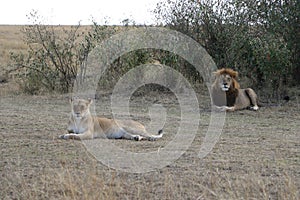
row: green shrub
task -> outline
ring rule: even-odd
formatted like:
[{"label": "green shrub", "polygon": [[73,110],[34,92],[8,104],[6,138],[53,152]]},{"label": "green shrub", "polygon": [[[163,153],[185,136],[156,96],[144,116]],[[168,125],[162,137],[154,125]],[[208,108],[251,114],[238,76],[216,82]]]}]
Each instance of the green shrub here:
[{"label": "green shrub", "polygon": [[300,71],[299,58],[298,52],[299,46],[299,15],[299,1],[293,0],[277,1],[265,0],[261,1],[251,0],[224,1],[212,0],[197,1],[181,0],[160,1],[155,11],[158,22],[166,26],[188,35],[198,41],[208,52],[212,56],[218,67],[229,67],[237,70],[242,74],[249,77],[253,82],[254,87],[266,88],[273,90],[280,91],[282,88],[300,81],[295,80],[295,71]]}]

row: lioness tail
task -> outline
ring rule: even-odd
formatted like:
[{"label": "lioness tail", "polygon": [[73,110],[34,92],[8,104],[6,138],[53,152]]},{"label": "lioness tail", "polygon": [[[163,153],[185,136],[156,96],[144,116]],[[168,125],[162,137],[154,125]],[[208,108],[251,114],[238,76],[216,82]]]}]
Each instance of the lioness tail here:
[{"label": "lioness tail", "polygon": [[160,138],[162,138],[163,134],[163,130],[161,129],[159,130],[157,135],[150,135],[152,136],[148,139],[151,140],[156,140]]}]

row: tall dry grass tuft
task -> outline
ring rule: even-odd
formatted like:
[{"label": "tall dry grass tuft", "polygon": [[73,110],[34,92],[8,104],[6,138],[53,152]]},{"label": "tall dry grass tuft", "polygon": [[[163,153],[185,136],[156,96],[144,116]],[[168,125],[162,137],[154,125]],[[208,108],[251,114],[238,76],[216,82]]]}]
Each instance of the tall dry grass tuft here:
[{"label": "tall dry grass tuft", "polygon": [[211,171],[209,170],[205,171],[201,174],[197,174],[196,169],[174,168],[167,168],[154,172],[143,174],[131,174],[120,172],[99,166],[74,167],[74,165],[66,165],[53,169],[49,168],[43,169],[32,169],[38,172],[27,172],[21,169],[8,175],[1,179],[1,189],[0,194],[3,199],[71,199],[79,200],[84,199],[94,200],[101,199],[200,199],[262,199],[299,200],[299,186],[296,181],[292,176],[285,172],[280,173],[275,176],[265,177],[258,173],[253,171],[249,173],[240,174],[242,173],[227,172],[215,170]]}]

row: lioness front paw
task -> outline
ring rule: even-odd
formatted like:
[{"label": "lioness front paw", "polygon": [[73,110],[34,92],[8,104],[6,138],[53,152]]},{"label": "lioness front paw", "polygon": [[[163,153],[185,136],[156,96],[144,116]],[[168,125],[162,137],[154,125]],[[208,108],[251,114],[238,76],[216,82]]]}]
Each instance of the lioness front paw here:
[{"label": "lioness front paw", "polygon": [[65,134],[58,136],[59,139],[68,139]]},{"label": "lioness front paw", "polygon": [[136,135],[132,138],[136,141],[138,141],[142,140],[142,136],[138,135]]},{"label": "lioness front paw", "polygon": [[148,140],[151,141],[156,141],[158,139],[154,137],[149,137]]}]

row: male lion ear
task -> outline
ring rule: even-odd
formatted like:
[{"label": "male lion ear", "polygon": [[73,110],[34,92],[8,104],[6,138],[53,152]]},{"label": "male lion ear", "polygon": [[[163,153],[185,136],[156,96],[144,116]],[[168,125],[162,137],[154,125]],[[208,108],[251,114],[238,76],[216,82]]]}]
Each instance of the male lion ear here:
[{"label": "male lion ear", "polygon": [[227,71],[233,78],[237,78],[238,76],[238,72],[231,69],[227,69]]},{"label": "male lion ear", "polygon": [[233,72],[233,78],[237,78],[238,76],[238,72],[234,71]]},{"label": "male lion ear", "polygon": [[224,69],[224,68],[220,69],[218,69],[212,73],[215,75],[220,75]]},{"label": "male lion ear", "polygon": [[220,74],[219,70],[212,72],[213,76],[216,77],[219,75],[220,75]]}]

